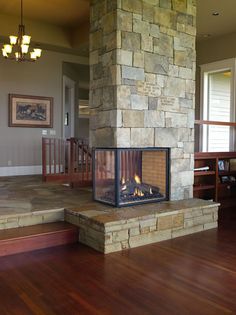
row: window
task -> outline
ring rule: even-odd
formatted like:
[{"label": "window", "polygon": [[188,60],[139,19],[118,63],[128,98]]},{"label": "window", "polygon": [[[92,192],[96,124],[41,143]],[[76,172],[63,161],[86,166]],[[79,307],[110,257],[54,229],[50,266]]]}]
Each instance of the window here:
[{"label": "window", "polygon": [[224,61],[218,62],[202,66],[201,68],[202,84],[201,95],[202,93],[201,115],[201,119],[210,123],[208,124],[204,124],[202,128],[201,137],[201,148],[203,152],[221,152],[234,150],[234,128],[226,124],[235,121],[234,82],[235,64],[235,60],[226,60]]}]

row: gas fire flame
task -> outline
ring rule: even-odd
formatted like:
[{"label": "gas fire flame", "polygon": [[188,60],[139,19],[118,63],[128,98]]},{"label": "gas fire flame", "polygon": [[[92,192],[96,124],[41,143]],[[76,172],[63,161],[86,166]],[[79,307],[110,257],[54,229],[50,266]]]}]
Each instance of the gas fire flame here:
[{"label": "gas fire flame", "polygon": [[141,184],[141,180],[139,176],[136,174],[134,175],[134,179],[137,184]]},{"label": "gas fire flame", "polygon": [[144,196],[144,194],[140,189],[136,188],[135,187],[134,196],[139,196],[140,197]]}]

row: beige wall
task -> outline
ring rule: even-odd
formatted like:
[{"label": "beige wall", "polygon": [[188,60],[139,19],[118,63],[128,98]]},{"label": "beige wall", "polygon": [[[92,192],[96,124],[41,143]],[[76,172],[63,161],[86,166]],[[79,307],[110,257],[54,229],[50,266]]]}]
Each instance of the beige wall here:
[{"label": "beige wall", "polygon": [[[41,165],[41,148],[42,128],[20,128],[8,127],[8,93],[43,96],[50,96],[54,98],[54,110],[53,129],[56,133],[56,136],[60,137],[62,132],[62,81],[63,69],[62,65],[63,61],[84,64],[88,64],[88,59],[86,58],[45,51],[41,59],[34,63],[17,63],[13,61],[7,60],[0,57],[0,176],[2,167],[6,167],[10,164],[13,166],[24,166]],[[47,133],[50,134],[49,128]]]}]

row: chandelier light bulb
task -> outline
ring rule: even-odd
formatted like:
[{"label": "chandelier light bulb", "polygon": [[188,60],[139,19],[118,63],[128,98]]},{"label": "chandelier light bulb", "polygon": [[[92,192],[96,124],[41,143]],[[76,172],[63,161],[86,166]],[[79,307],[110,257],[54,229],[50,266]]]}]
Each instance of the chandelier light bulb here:
[{"label": "chandelier light bulb", "polygon": [[8,56],[7,52],[4,50],[4,47],[2,50],[2,55],[7,58]]},{"label": "chandelier light bulb", "polygon": [[25,45],[29,45],[30,44],[31,36],[25,35],[23,35],[22,40],[22,44]]},{"label": "chandelier light bulb", "polygon": [[31,52],[30,53],[30,57],[32,60],[36,60],[37,59],[37,55],[36,55],[35,51]]},{"label": "chandelier light bulb", "polygon": [[25,44],[22,44],[21,46],[21,50],[23,54],[27,54],[29,49],[29,46]]},{"label": "chandelier light bulb", "polygon": [[17,42],[17,36],[15,36],[11,35],[10,37],[9,35],[10,40],[10,44],[13,45],[15,45]]},{"label": "chandelier light bulb", "polygon": [[7,54],[11,54],[12,50],[12,46],[9,44],[5,44],[3,48],[4,48],[4,49]]},{"label": "chandelier light bulb", "polygon": [[40,58],[41,57],[42,49],[37,49],[39,48],[35,49],[34,50],[34,51],[36,55],[37,58]]}]

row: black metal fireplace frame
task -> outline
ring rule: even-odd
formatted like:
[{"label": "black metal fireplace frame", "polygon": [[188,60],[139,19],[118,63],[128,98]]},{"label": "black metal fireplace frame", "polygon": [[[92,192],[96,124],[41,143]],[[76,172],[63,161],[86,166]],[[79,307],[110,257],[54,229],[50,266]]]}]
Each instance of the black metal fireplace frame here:
[{"label": "black metal fireplace frame", "polygon": [[[170,187],[169,188],[170,181],[170,148],[164,147],[156,147],[134,148],[128,148],[120,147],[122,148],[106,147],[95,147],[92,151],[92,167],[93,189],[93,200],[108,205],[119,208],[145,204],[150,203],[158,203],[164,201],[169,201]],[[120,181],[119,174],[120,156],[119,152],[124,150],[129,151],[166,151],[166,196],[157,200],[149,199],[137,202],[124,204],[120,204],[120,193],[119,195]],[[115,204],[96,199],[95,194],[95,157],[96,150],[105,151],[109,150],[114,151],[115,155]]]}]

